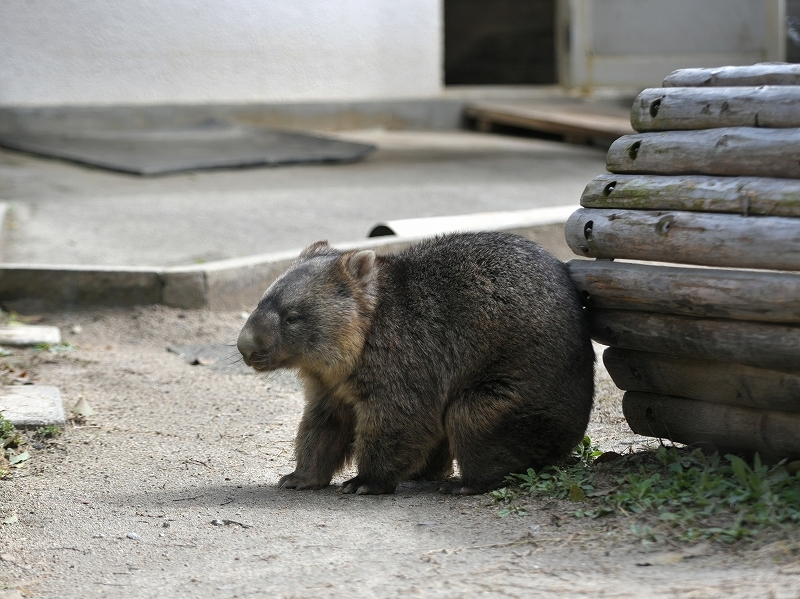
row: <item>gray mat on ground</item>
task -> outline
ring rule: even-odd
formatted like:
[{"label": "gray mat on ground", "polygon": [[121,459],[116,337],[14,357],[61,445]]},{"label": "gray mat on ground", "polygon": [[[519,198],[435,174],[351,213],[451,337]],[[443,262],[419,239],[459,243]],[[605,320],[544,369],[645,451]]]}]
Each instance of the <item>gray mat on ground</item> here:
[{"label": "gray mat on ground", "polygon": [[370,145],[347,142],[305,134],[218,123],[206,123],[194,127],[167,129],[143,129],[84,131],[68,133],[32,132],[0,132],[0,146],[45,156],[59,158],[112,170],[142,175],[156,175],[190,170],[287,164],[294,163],[345,162],[357,161],[376,149]]}]

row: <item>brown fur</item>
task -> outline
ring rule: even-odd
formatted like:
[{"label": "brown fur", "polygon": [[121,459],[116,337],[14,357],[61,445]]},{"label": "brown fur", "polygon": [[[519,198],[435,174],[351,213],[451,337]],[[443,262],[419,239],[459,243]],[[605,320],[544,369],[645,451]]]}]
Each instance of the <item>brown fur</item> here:
[{"label": "brown fur", "polygon": [[269,288],[241,332],[238,344],[246,363],[261,371],[290,366],[298,369],[306,390],[306,406],[296,439],[297,470],[281,478],[281,486],[300,489],[324,487],[352,457],[358,466],[358,475],[341,486],[344,493],[392,493],[399,482],[412,478],[441,479],[452,474],[454,457],[458,461],[463,479],[443,484],[443,492],[476,493],[498,486],[507,473],[550,463],[572,449],[581,440],[592,405],[594,356],[580,303],[562,265],[534,244],[510,235],[486,233],[445,236],[423,243],[392,257],[377,257],[370,251],[339,252],[321,241],[307,248],[294,266]]}]

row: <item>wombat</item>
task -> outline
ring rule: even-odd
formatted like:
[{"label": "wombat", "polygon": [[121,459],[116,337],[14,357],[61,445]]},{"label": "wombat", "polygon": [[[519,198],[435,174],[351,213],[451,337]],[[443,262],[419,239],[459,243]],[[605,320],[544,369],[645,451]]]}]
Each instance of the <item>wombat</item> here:
[{"label": "wombat", "polygon": [[536,244],[514,235],[498,233],[450,234],[426,240],[395,255],[378,256],[372,251],[338,251],[322,241],[309,246],[286,272],[269,287],[241,331],[237,344],[246,364],[261,372],[296,367],[305,386],[306,404],[295,442],[296,470],[280,478],[280,487],[299,489],[323,488],[353,458],[359,474],[343,483],[341,492],[364,494],[392,493],[401,481],[416,479],[441,480],[451,476],[456,459],[462,478],[443,482],[441,493],[477,494],[503,485],[505,475],[552,463],[578,445],[586,429],[593,400],[594,354],[580,300],[563,265]]}]

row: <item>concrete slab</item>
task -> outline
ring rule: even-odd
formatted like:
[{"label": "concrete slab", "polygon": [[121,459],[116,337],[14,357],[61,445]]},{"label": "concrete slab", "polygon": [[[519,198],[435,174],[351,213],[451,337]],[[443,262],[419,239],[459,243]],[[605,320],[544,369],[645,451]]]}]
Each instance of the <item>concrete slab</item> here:
[{"label": "concrete slab", "polygon": [[41,344],[57,344],[61,343],[61,337],[59,328],[55,326],[15,324],[16,325],[0,326],[0,345],[19,346],[31,346]]},{"label": "concrete slab", "polygon": [[[524,211],[547,207],[568,211],[577,203],[587,182],[605,169],[605,151],[596,148],[572,146],[555,142],[462,131],[395,131],[372,129],[329,133],[342,140],[374,145],[379,149],[361,163],[189,173],[145,179],[0,150],[0,196],[9,202],[3,260],[0,270],[0,299],[7,308],[28,312],[96,305],[164,304],[185,308],[245,309],[257,302],[266,287],[294,260],[302,248],[322,238],[341,248],[370,247],[385,253],[405,247],[424,233],[410,233],[411,237],[366,241],[367,233],[378,223],[481,213]],[[517,218],[501,227],[538,241],[562,260],[574,257],[564,241],[561,224],[534,226]]]},{"label": "concrete slab", "polygon": [[52,386],[26,385],[22,386],[6,386],[0,387],[0,413],[16,426],[34,427],[65,424],[66,420],[59,388]]},{"label": "concrete slab", "polygon": [[0,150],[0,197],[11,205],[4,258],[5,263],[36,265],[150,266],[164,268],[252,256],[306,246],[323,238],[334,244],[364,238],[375,224],[389,220],[519,210],[577,203],[587,182],[605,170],[605,151],[596,148],[572,146],[555,142],[458,131],[390,131],[377,129],[334,133],[339,139],[377,145],[378,150],[362,162],[344,165],[319,165],[190,173],[143,179]]}]

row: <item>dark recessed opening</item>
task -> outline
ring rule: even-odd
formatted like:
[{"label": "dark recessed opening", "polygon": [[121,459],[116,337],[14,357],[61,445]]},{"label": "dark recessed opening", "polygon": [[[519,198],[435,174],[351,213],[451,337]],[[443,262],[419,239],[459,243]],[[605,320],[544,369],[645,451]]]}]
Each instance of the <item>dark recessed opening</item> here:
[{"label": "dark recessed opening", "polygon": [[369,232],[368,237],[392,236],[396,234],[390,227],[386,225],[381,224],[376,226]]},{"label": "dark recessed opening", "polygon": [[557,82],[555,49],[555,0],[444,0],[445,85],[516,85],[553,84]]},{"label": "dark recessed opening", "polygon": [[594,221],[590,220],[585,223],[584,228],[584,236],[587,241],[591,241],[592,240],[593,232],[593,222]]},{"label": "dark recessed opening", "polygon": [[792,63],[800,63],[800,0],[787,0],[786,5],[786,61]]}]

